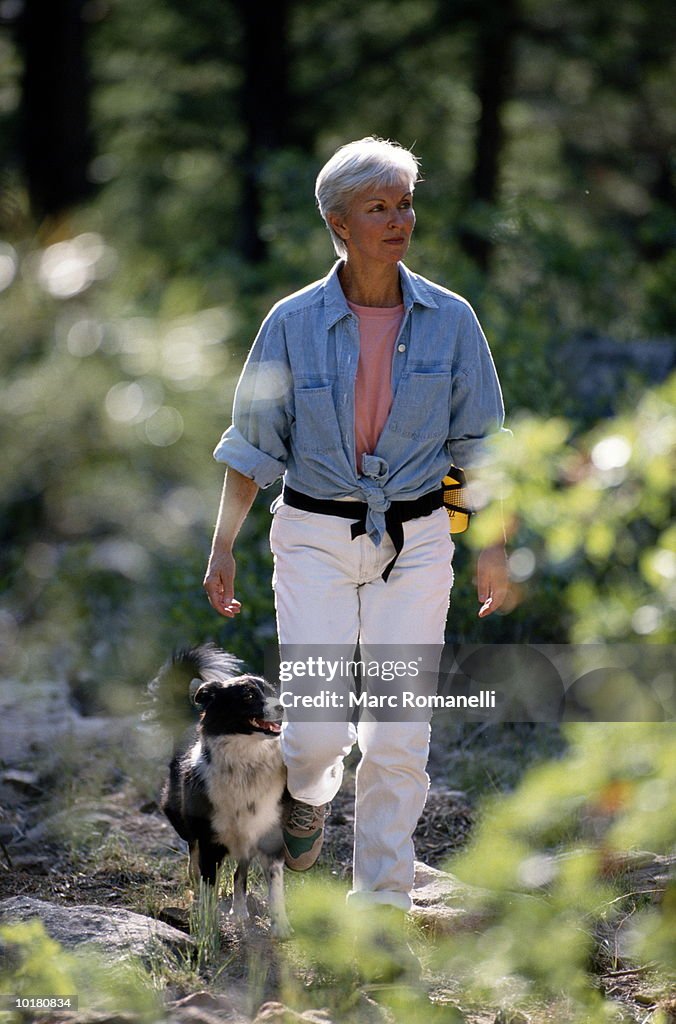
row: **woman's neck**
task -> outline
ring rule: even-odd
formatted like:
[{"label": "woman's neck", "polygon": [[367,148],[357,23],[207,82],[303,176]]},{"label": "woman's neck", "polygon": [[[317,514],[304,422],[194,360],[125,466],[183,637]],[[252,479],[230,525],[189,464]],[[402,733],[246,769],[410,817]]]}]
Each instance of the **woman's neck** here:
[{"label": "woman's neck", "polygon": [[350,261],[346,261],[339,272],[339,279],[346,298],[355,305],[375,307],[394,307],[402,304],[402,294],[400,282],[398,264],[383,266],[367,272],[361,271]]}]

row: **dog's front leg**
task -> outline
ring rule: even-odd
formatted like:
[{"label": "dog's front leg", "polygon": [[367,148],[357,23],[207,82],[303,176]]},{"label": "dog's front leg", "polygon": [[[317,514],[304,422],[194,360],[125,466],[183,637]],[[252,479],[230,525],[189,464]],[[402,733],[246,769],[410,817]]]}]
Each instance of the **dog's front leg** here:
[{"label": "dog's front leg", "polygon": [[249,865],[250,861],[243,859],[237,862],[233,884],[233,898],[230,916],[239,921],[246,921],[249,917],[246,899],[247,882]]},{"label": "dog's front leg", "polygon": [[189,846],[189,854],[188,875],[189,881],[196,892],[198,888],[201,876],[200,855],[199,843],[194,839]]},{"label": "dog's front leg", "polygon": [[269,910],[273,935],[280,940],[289,939],[293,931],[286,913],[284,893],[284,861],[282,856],[268,856],[262,855],[261,860],[268,887],[269,901]]}]

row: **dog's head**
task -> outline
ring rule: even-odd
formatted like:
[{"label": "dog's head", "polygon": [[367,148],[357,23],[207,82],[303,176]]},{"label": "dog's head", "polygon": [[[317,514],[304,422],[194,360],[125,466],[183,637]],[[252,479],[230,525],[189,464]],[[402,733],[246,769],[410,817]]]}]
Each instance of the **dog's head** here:
[{"label": "dog's head", "polygon": [[200,724],[202,732],[211,736],[242,734],[259,734],[263,737],[278,737],[281,730],[282,708],[272,689],[266,681],[256,676],[245,675],[228,681],[209,681],[201,683],[192,696],[193,702],[200,712]]}]

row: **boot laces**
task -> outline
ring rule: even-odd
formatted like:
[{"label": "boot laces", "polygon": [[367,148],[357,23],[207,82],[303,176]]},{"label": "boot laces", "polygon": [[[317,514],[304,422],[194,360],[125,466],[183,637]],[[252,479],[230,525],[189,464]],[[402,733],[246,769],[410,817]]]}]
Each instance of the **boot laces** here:
[{"label": "boot laces", "polygon": [[329,809],[330,805],[313,806],[299,801],[294,801],[289,817],[288,822],[289,827],[310,831],[315,828],[322,826]]}]

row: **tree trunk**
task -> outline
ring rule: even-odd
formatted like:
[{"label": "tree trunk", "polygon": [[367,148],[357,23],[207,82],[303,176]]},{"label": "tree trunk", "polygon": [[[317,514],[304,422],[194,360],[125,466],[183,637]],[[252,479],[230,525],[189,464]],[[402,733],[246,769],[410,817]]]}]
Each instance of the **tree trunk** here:
[{"label": "tree trunk", "polygon": [[289,63],[287,41],[290,0],[278,0],[268,7],[251,0],[235,0],[243,31],[242,71],[243,77],[240,95],[240,103],[245,139],[242,155],[242,196],[240,230],[240,250],[246,259],[255,263],[265,260],[267,247],[260,230],[263,208],[261,176],[268,156],[288,142],[289,102]]},{"label": "tree trunk", "polygon": [[85,54],[85,28],[82,16],[83,0],[26,0],[17,28],[19,46],[23,55],[23,67],[20,140],[21,152],[32,209],[37,216],[57,215],[86,197],[91,190],[87,169],[91,156],[88,110],[89,86]]},{"label": "tree trunk", "polygon": [[[492,207],[498,198],[499,177],[504,139],[502,108],[511,91],[514,55],[514,39],[517,28],[516,0],[503,0],[500,4],[489,3],[475,12],[478,18],[476,44],[475,83],[474,87],[481,109],[475,144],[474,162],[470,180],[469,201],[471,206]],[[488,270],[494,242],[482,229],[467,228],[461,235],[462,248],[479,266],[484,272]]]}]

